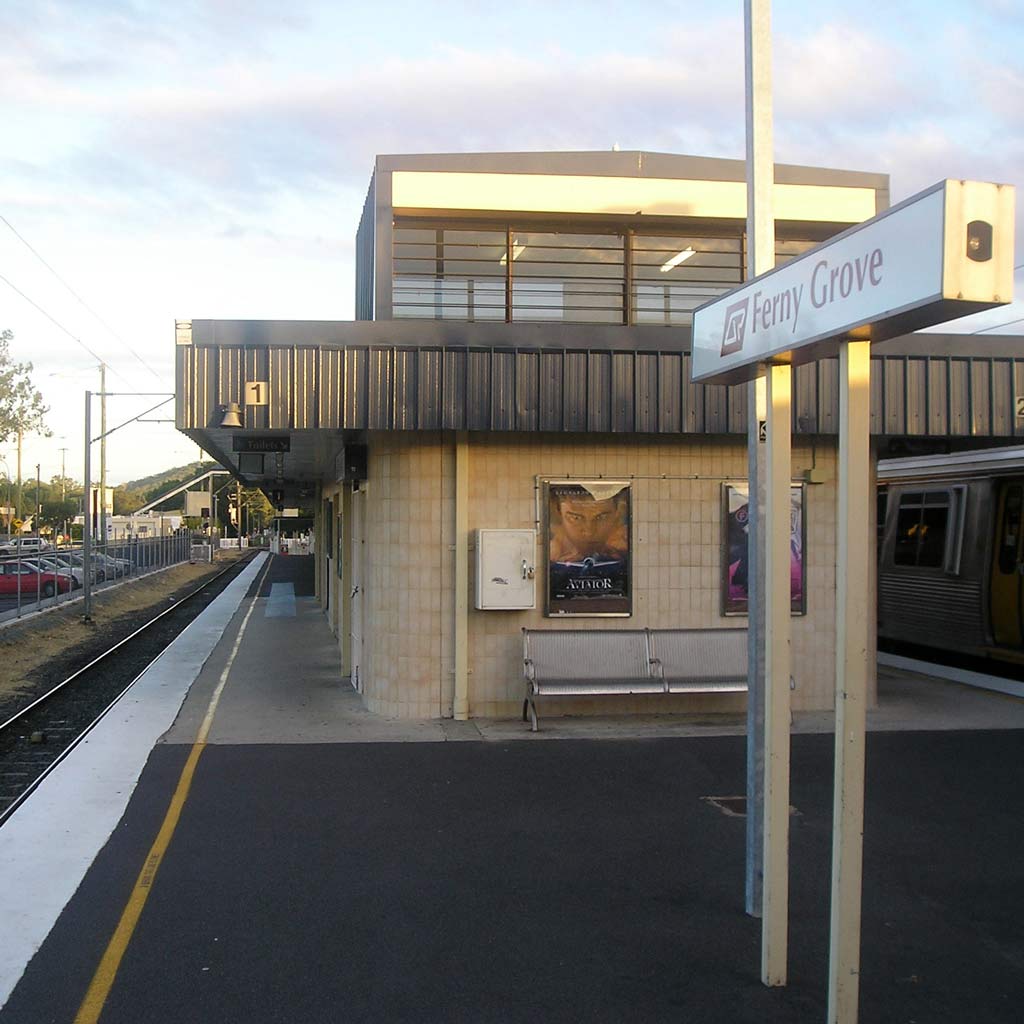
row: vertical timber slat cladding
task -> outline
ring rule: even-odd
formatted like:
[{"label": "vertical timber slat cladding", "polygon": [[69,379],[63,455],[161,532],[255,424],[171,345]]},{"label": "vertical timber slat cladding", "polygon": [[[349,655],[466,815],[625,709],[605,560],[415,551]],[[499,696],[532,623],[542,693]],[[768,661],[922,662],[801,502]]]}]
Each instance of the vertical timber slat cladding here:
[{"label": "vertical timber slat cladding", "polygon": [[657,420],[655,428],[659,433],[681,433],[682,384],[680,375],[682,371],[682,356],[660,352],[657,356]]},{"label": "vertical timber slat cladding", "polygon": [[[246,382],[268,381],[268,405],[244,407],[246,430],[465,430],[507,432],[744,434],[746,427],[746,387],[692,384],[686,352],[630,351],[619,348],[461,347],[402,345],[317,346],[306,341],[298,346],[247,343],[179,345],[176,354],[177,381],[176,416],[181,429],[218,429],[225,404],[244,401]],[[1024,395],[1024,361],[1010,355],[909,354],[876,355],[871,362],[871,429],[876,436],[1024,437],[1024,417],[1016,417],[1016,399]],[[794,368],[794,429],[797,434],[836,434],[838,425],[838,362],[831,359]]]},{"label": "vertical timber slat cladding", "polygon": [[467,408],[465,402],[468,354],[464,349],[445,349],[443,353],[443,428],[447,430],[466,430],[467,418]]},{"label": "vertical timber slat cladding", "polygon": [[705,397],[705,387],[692,382],[691,368],[692,356],[687,352],[683,357],[684,370],[682,378],[682,391],[683,397],[682,408],[683,412],[681,428],[683,432],[694,433],[704,432],[705,426],[705,415],[704,411]]},{"label": "vertical timber slat cladding", "polygon": [[[838,359],[828,359],[820,362],[817,368],[817,383],[818,393],[816,404],[817,433],[837,434],[839,427],[838,420],[839,370]],[[876,365],[873,361],[871,365],[873,390],[874,382]]]},{"label": "vertical timber slat cladding", "polygon": [[614,405],[611,354],[606,352],[587,352],[587,385],[584,395],[586,429],[591,432],[610,432],[612,428],[612,410]]},{"label": "vertical timber slat cladding", "polygon": [[884,380],[886,369],[886,362],[884,358],[873,358],[870,362],[871,367],[870,378],[870,406],[869,429],[872,434],[883,434],[884,394],[885,396]]},{"label": "vertical timber slat cladding", "polygon": [[293,404],[293,421],[292,425],[294,429],[314,429],[318,426],[317,411],[318,386],[317,371],[317,348],[304,346],[294,349]]},{"label": "vertical timber slat cladding", "polygon": [[469,430],[488,430],[491,411],[491,372],[493,364],[491,353],[486,350],[469,350],[467,354],[466,395],[467,421],[466,425]]},{"label": "vertical timber slat cladding", "polygon": [[587,418],[587,353],[578,351],[566,351],[564,361],[564,399],[565,405],[562,430],[572,432],[583,432],[588,429]]},{"label": "vertical timber slat cladding", "polygon": [[[992,360],[990,367],[990,389],[991,433],[995,435],[1008,435],[1012,433],[1012,425],[1009,414],[1012,407],[1011,378],[1009,360]],[[1001,401],[999,397],[1010,395],[1010,402]]]},{"label": "vertical timber slat cladding", "polygon": [[196,391],[197,411],[197,425],[204,425],[210,428],[219,428],[221,416],[217,400],[217,349],[205,349],[197,350],[197,363],[196,370],[198,386]]},{"label": "vertical timber slat cladding", "polygon": [[347,429],[365,430],[369,427],[368,405],[369,383],[369,361],[368,350],[363,348],[345,350],[344,401],[343,427]]},{"label": "vertical timber slat cladding", "polygon": [[728,429],[727,404],[727,396],[728,388],[724,385],[704,385],[704,417],[703,432],[710,433],[726,433]]},{"label": "vertical timber slat cladding", "polygon": [[912,358],[907,361],[906,370],[906,383],[905,392],[907,397],[906,408],[906,431],[908,435],[923,435],[927,433],[927,425],[925,413],[925,397],[927,390],[927,368],[925,359]]},{"label": "vertical timber slat cladding", "polygon": [[970,435],[972,420],[970,402],[970,374],[967,360],[950,358],[948,364],[949,397],[951,410],[949,430],[950,435]]},{"label": "vertical timber slat cladding", "polygon": [[638,429],[636,421],[636,398],[635,359],[630,353],[610,353],[610,367],[611,417],[610,428],[613,433],[634,432]]},{"label": "vertical timber slat cladding", "polygon": [[392,368],[395,354],[393,349],[375,348],[369,350],[368,424],[369,429],[386,430],[391,428],[392,414]]},{"label": "vertical timber slat cladding", "polygon": [[176,381],[174,405],[176,426],[180,429],[193,428],[199,424],[194,414],[194,400],[195,378],[194,367],[196,350],[192,345],[177,345],[175,352],[175,365]]},{"label": "vertical timber slat cladding", "polygon": [[339,429],[342,424],[342,390],[344,378],[344,352],[336,349],[321,349],[320,353],[318,407],[318,422],[320,429]]},{"label": "vertical timber slat cladding", "polygon": [[560,431],[565,429],[565,399],[564,376],[566,353],[561,351],[539,353],[539,421],[538,428],[543,431]]},{"label": "vertical timber slat cladding", "polygon": [[635,429],[642,433],[657,433],[660,428],[659,402],[660,396],[659,379],[660,361],[657,354],[649,353],[637,353],[636,359],[634,404],[635,412]]},{"label": "vertical timber slat cladding", "polygon": [[901,358],[885,359],[886,369],[883,394],[885,399],[883,430],[886,434],[895,435],[900,435],[904,433],[904,418],[902,414],[904,403],[905,362]]},{"label": "vertical timber slat cladding", "polygon": [[728,420],[730,433],[742,433],[746,428],[747,405],[746,384],[741,384],[728,387],[727,396]]},{"label": "vertical timber slat cladding", "polygon": [[243,393],[241,363],[242,349],[235,347],[220,347],[218,351],[217,368],[217,389],[216,402],[220,407],[230,403],[241,403],[243,399]]},{"label": "vertical timber slat cladding", "polygon": [[516,411],[517,425],[519,430],[536,431],[540,429],[539,403],[540,369],[541,354],[536,352],[516,350],[515,354],[516,368],[515,374],[516,388]]},{"label": "vertical timber slat cladding", "polygon": [[817,363],[809,363],[794,368],[793,377],[793,411],[798,430],[805,433],[817,433]]},{"label": "vertical timber slat cladding", "polygon": [[992,392],[991,363],[986,360],[973,360],[968,364],[971,377],[970,386],[972,397],[972,412],[971,433],[984,436],[992,433]]},{"label": "vertical timber slat cladding", "polygon": [[482,429],[509,430],[519,429],[516,419],[516,403],[515,380],[516,360],[514,350],[495,349],[491,354],[491,366],[490,423]]},{"label": "vertical timber slat cladding", "polygon": [[423,430],[436,430],[442,426],[443,394],[442,374],[443,356],[442,351],[435,349],[422,349],[418,351],[416,423],[417,428]]},{"label": "vertical timber slat cladding", "polygon": [[268,379],[269,401],[268,411],[269,417],[268,428],[272,430],[284,430],[291,429],[292,410],[291,405],[292,390],[291,383],[291,366],[293,349],[285,347],[271,347],[269,351],[269,370]]},{"label": "vertical timber slat cladding", "polygon": [[394,359],[392,399],[393,406],[392,429],[401,430],[410,430],[417,428],[416,415],[417,370],[415,350],[403,348],[394,350]]}]

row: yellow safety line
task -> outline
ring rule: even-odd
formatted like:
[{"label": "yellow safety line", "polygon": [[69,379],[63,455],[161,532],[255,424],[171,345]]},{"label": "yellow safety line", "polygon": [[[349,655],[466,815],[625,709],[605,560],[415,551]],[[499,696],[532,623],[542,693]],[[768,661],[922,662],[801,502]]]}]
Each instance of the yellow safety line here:
[{"label": "yellow safety line", "polygon": [[210,701],[207,711],[185,764],[158,834],[148,854],[113,935],[106,949],[73,1024],[96,1024],[103,1009],[165,853],[173,835],[189,792],[197,764],[206,743],[216,709],[271,562],[271,555],[262,574],[229,656]]}]

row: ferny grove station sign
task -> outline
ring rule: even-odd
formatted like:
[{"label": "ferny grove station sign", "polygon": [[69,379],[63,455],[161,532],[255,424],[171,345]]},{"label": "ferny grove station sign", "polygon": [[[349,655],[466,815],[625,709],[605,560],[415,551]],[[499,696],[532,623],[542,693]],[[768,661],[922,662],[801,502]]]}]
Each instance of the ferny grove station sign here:
[{"label": "ferny grove station sign", "polygon": [[692,376],[695,381],[734,383],[756,377],[759,364],[771,362],[802,363],[834,355],[843,339],[878,341],[1012,301],[1013,273],[1014,187],[1006,185],[945,180],[695,310],[694,314]]}]

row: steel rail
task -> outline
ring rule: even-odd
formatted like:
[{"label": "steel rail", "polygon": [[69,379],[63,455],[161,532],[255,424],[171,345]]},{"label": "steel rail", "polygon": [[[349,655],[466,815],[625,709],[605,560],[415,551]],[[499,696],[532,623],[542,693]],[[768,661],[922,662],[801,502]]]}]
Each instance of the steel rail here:
[{"label": "steel rail", "polygon": [[162,611],[152,619],[77,670],[64,680],[20,710],[10,718],[0,724],[0,735],[14,725],[16,721],[43,704],[66,686],[115,652],[121,647],[210,586],[225,575],[238,567],[240,563],[236,562],[210,578],[201,585]]},{"label": "steel rail", "polygon": [[[89,734],[148,670],[166,652],[166,646],[143,668],[45,768],[11,803],[0,811],[0,827],[4,824],[38,787]],[[0,724],[0,734],[27,714],[39,707],[51,697],[132,639],[233,570],[238,568],[240,563],[236,562],[215,575],[160,613],[141,627],[98,656],[8,720]]]}]

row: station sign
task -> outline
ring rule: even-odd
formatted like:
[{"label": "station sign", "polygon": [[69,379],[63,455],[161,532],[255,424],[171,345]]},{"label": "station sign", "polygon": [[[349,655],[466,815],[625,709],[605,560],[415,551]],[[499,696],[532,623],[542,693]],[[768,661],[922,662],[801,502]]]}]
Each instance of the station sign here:
[{"label": "station sign", "polygon": [[237,434],[232,436],[232,451],[236,453],[285,453],[290,452],[290,435],[276,435],[246,436]]},{"label": "station sign", "polygon": [[1014,186],[947,179],[817,246],[798,257],[697,308],[693,323],[692,380],[714,383],[736,383],[757,377],[762,363],[804,363],[835,355],[844,340],[883,340],[1013,301]]}]

